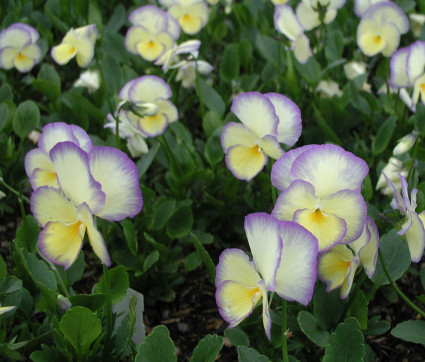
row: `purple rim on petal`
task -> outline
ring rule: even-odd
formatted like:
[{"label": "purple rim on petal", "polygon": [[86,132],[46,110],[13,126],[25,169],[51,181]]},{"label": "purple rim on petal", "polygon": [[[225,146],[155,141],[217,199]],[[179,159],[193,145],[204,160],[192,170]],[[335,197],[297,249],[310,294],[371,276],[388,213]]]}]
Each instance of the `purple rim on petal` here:
[{"label": "purple rim on petal", "polygon": [[406,15],[401,8],[394,3],[389,1],[382,2],[371,5],[363,15],[361,20],[366,19],[371,19],[381,24],[389,23],[391,22],[386,21],[386,18],[383,18],[381,13],[383,8],[390,8],[399,15],[402,22],[401,29],[397,25],[392,22],[391,23],[399,30],[400,34],[405,34],[409,29],[409,21]]},{"label": "purple rim on petal", "polygon": [[76,137],[78,141],[78,145],[86,152],[90,152],[90,151],[93,147],[92,142],[86,131],[82,128],[76,125],[70,125],[70,127],[74,136]]},{"label": "purple rim on petal", "polygon": [[43,150],[44,152],[49,153],[54,146],[60,142],[69,141],[77,145],[79,145],[78,139],[74,135],[72,127],[70,125],[63,122],[55,122],[47,124],[43,127],[42,132],[39,138],[38,143],[39,148]]},{"label": "purple rim on petal", "polygon": [[[416,79],[419,75],[423,74],[423,68],[421,74],[411,74],[411,69],[410,65],[413,60],[411,60],[412,54],[416,51],[418,51],[422,53],[422,58],[424,58],[425,56],[425,42],[420,40],[415,42],[408,47],[409,48],[409,52],[407,56],[406,63],[407,75],[409,83],[409,86],[413,86]],[[425,60],[423,62],[425,65]]]},{"label": "purple rim on petal", "polygon": [[[407,58],[410,51],[410,47],[404,47],[406,48],[401,48],[396,51],[391,57],[390,62],[390,77],[388,81],[390,87],[395,88],[405,87],[412,86],[412,84],[409,84],[407,65]],[[404,57],[402,56],[406,55],[406,62],[404,71],[406,72],[407,83],[405,84],[396,84],[394,78],[396,77],[396,73],[400,70],[395,65],[396,61],[398,57]]]},{"label": "purple rim on petal", "polygon": [[[161,85],[166,94],[166,98],[164,99],[167,99],[171,98],[173,94],[171,88],[167,82],[161,78],[157,76],[153,75],[147,75],[139,77],[133,80],[133,82],[128,90],[128,99],[134,102],[147,101],[144,99],[136,99],[132,97],[132,94],[137,87],[143,87],[147,85],[143,83],[145,83],[149,84],[152,81],[157,83]],[[165,98],[163,97],[158,97],[154,99],[163,99]]]}]

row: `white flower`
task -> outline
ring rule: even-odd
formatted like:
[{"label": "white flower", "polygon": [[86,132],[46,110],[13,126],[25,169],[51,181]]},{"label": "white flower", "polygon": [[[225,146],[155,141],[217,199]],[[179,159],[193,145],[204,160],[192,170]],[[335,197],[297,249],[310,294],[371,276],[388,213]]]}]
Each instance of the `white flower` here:
[{"label": "white flower", "polygon": [[100,79],[99,72],[96,70],[87,70],[80,74],[80,76],[78,80],[74,83],[74,87],[83,87],[88,89],[89,93],[93,93],[94,92],[99,88],[100,84]]},{"label": "white flower", "polygon": [[178,72],[175,80],[182,82],[183,87],[188,88],[195,86],[196,74],[196,68],[200,74],[205,75],[211,73],[214,68],[208,62],[201,60],[184,60],[171,67],[174,68],[178,68]]},{"label": "white flower", "polygon": [[416,140],[418,134],[417,131],[413,131],[413,132],[405,136],[398,140],[398,143],[396,147],[395,147],[393,151],[393,155],[400,155],[409,151],[413,146]]},{"label": "white flower", "polygon": [[382,194],[387,195],[393,195],[393,189],[387,183],[383,174],[385,173],[388,179],[390,179],[394,186],[398,191],[401,190],[401,182],[399,176],[399,174],[407,178],[408,172],[403,166],[403,162],[398,159],[394,157],[391,157],[387,165],[383,169],[376,186],[376,190],[380,190]]},{"label": "white flower", "polygon": [[321,80],[316,88],[316,92],[320,92],[320,93],[322,97],[327,97],[331,98],[334,96],[341,97],[343,93],[342,92],[339,87],[338,83],[332,80]]}]

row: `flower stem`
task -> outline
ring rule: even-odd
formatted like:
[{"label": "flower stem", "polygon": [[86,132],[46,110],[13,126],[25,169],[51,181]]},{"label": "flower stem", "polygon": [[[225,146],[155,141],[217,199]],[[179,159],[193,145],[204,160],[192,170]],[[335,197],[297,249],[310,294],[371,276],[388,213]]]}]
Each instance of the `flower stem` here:
[{"label": "flower stem", "polygon": [[26,202],[28,204],[30,204],[30,200],[26,197],[21,194],[21,193],[17,191],[6,183],[2,177],[0,177],[0,183],[7,189],[19,198]]},{"label": "flower stem", "polygon": [[384,259],[380,250],[378,250],[378,255],[382,265],[385,274],[390,283],[399,296],[413,309],[424,318],[425,318],[425,312],[418,307],[400,290],[391,277],[389,273],[386,265]]},{"label": "flower stem", "polygon": [[107,330],[105,338],[105,348],[104,350],[103,361],[109,361],[111,342],[111,338],[113,330],[113,326],[112,324],[113,320],[112,311],[112,297],[110,283],[108,268],[107,266],[103,264],[103,270],[105,278],[106,284],[106,308],[105,313],[106,311]]},{"label": "flower stem", "polygon": [[417,154],[421,138],[419,135],[416,140],[415,146],[414,146],[412,158],[409,168],[407,178],[408,182],[411,182],[411,178],[413,170],[413,168]]},{"label": "flower stem", "polygon": [[287,341],[287,301],[284,299],[282,299],[282,352],[283,362],[289,362],[288,350]]}]

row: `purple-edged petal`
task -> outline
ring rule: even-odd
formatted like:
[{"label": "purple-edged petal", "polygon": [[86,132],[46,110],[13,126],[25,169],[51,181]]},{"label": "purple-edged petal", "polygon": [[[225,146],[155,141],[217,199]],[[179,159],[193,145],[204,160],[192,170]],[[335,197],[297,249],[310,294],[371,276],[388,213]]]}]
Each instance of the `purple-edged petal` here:
[{"label": "purple-edged petal", "polygon": [[221,138],[221,144],[225,153],[231,146],[240,145],[247,147],[252,147],[256,145],[257,137],[244,125],[240,123],[230,122],[224,126],[222,131]]},{"label": "purple-edged petal", "polygon": [[261,138],[266,135],[272,135],[277,136],[277,128],[279,120],[276,114],[274,106],[265,96],[258,92],[247,92],[239,95],[234,98],[232,103],[231,110],[241,121],[249,129],[259,138]]},{"label": "purple-edged petal", "polygon": [[371,233],[367,225],[367,223],[366,222],[364,228],[359,238],[348,244],[351,249],[354,253],[356,260],[356,262],[360,262],[360,254],[364,247],[370,242],[371,234]]},{"label": "purple-edged petal", "polygon": [[395,25],[401,34],[405,34],[409,29],[409,21],[406,15],[403,10],[394,3],[389,1],[384,2],[376,3],[369,8],[362,18],[362,19],[373,19],[376,23],[381,24],[391,23]]},{"label": "purple-edged petal", "polygon": [[398,50],[391,56],[390,65],[390,76],[389,83],[391,87],[396,88],[407,87],[411,85],[407,76],[407,58],[410,48],[406,47]]},{"label": "purple-edged petal", "polygon": [[301,33],[303,35],[304,29],[291,7],[287,5],[280,5],[275,7],[274,14],[274,25],[277,30],[282,33],[291,40],[294,41]]},{"label": "purple-edged petal", "polygon": [[245,217],[244,227],[253,257],[256,268],[260,273],[265,283],[266,289],[273,292],[277,284],[275,279],[277,269],[280,263],[282,247],[282,241],[279,232],[279,220],[269,214],[263,213],[254,213]]},{"label": "purple-edged petal", "polygon": [[132,84],[128,92],[128,96],[131,101],[136,102],[146,102],[148,103],[153,102],[159,98],[168,99],[172,96],[172,92],[170,86],[162,79],[156,76],[143,76],[136,79]]},{"label": "purple-edged petal", "polygon": [[360,191],[362,183],[368,172],[368,166],[363,160],[346,151],[339,146],[327,144],[313,147],[299,155],[294,162],[291,169],[291,178],[304,180],[311,183],[314,187],[317,195],[322,198],[341,190],[346,189]]},{"label": "purple-edged petal", "polygon": [[282,221],[279,226],[279,230],[283,245],[282,248],[282,255],[279,267],[276,276],[276,293],[283,298],[289,301],[296,301],[304,305],[308,304],[312,297],[317,274],[316,269],[318,249],[318,241],[313,235],[304,228],[292,222],[286,222]]},{"label": "purple-edged petal", "polygon": [[[389,177],[383,172],[382,173],[389,187],[390,186],[391,187],[393,191],[394,197],[391,202],[391,207],[395,210],[399,210],[404,216],[406,213],[406,208],[404,204],[403,200],[400,194],[395,186]],[[400,173],[400,177],[402,188],[403,186],[403,180],[404,178],[404,183],[406,183],[405,179]]]},{"label": "purple-edged petal", "polygon": [[239,145],[235,145],[228,149],[225,157],[225,161],[228,168],[236,178],[243,180],[249,181],[257,175],[264,167],[267,164],[268,160],[267,156],[262,152],[258,146],[247,147]]},{"label": "purple-edged petal", "polygon": [[360,251],[360,260],[364,267],[364,269],[369,278],[370,278],[374,275],[376,267],[376,263],[379,245],[379,235],[378,230],[376,225],[369,216],[367,219],[367,227],[370,233],[370,239],[368,243]]},{"label": "purple-edged petal", "polygon": [[13,47],[5,47],[0,49],[0,67],[7,70],[12,69],[14,66],[14,61],[17,56],[19,52],[19,50]]},{"label": "purple-edged petal", "polygon": [[133,85],[135,83],[140,80],[140,77],[132,80],[131,80],[124,85],[120,91],[119,96],[120,99],[125,100],[129,100],[129,96],[128,94],[130,89]]},{"label": "purple-edged petal", "polygon": [[142,25],[152,33],[156,33],[167,29],[168,25],[168,15],[165,11],[158,7],[153,5],[147,5],[138,8],[132,11],[129,16],[129,21],[134,25]]},{"label": "purple-edged petal", "polygon": [[133,54],[139,54],[139,51],[137,49],[137,45],[141,42],[149,42],[151,36],[147,30],[142,26],[138,25],[129,28],[126,34],[125,41],[125,46],[128,51]]},{"label": "purple-edged petal", "polygon": [[44,229],[39,233],[38,243],[42,254],[50,261],[55,264],[63,265],[66,270],[75,262],[82,247],[86,226],[80,221],[75,221],[74,223],[68,224],[57,222],[51,222],[47,223]]},{"label": "purple-edged petal", "polygon": [[61,142],[52,148],[50,152],[50,157],[57,173],[58,182],[65,195],[77,206],[84,202],[88,205],[93,213],[99,212],[105,206],[105,193],[102,191],[101,184],[94,179],[90,172],[89,158],[86,152],[73,143],[69,142]]},{"label": "purple-edged petal", "polygon": [[96,147],[89,153],[90,165],[90,170],[95,180],[101,184],[102,190],[106,196],[105,202],[103,208],[99,211],[95,213],[102,218],[116,221],[124,219],[126,217],[133,217],[140,212],[143,202],[137,169],[133,161],[123,152],[111,147]]},{"label": "purple-edged petal", "polygon": [[421,260],[423,255],[425,244],[425,231],[423,222],[416,212],[412,212],[410,217],[411,221],[411,225],[408,229],[404,235],[405,235],[409,249],[412,261],[417,263]]},{"label": "purple-edged petal", "polygon": [[37,30],[30,26],[26,24],[20,23],[15,23],[7,28],[0,32],[0,48],[11,47],[21,49],[30,44],[36,42],[39,36]]},{"label": "purple-edged petal", "polygon": [[276,93],[268,93],[264,95],[272,102],[275,109],[275,111],[279,119],[278,130],[278,138],[279,142],[283,143],[289,146],[293,146],[297,141],[301,134],[301,113],[299,107],[291,100],[287,97]]},{"label": "purple-edged petal", "polygon": [[55,145],[60,142],[69,141],[74,143],[78,145],[79,143],[73,132],[73,128],[69,125],[60,121],[55,123],[50,123],[44,126],[41,134],[38,141],[38,145],[47,155]]},{"label": "purple-edged petal", "polygon": [[43,186],[50,186],[55,188],[59,188],[56,172],[43,169],[38,169],[38,168],[33,171],[29,180],[33,190],[35,190],[40,187]]},{"label": "purple-edged petal", "polygon": [[38,223],[43,227],[50,221],[68,224],[74,223],[77,219],[77,214],[76,209],[61,192],[61,191],[55,188],[47,186],[43,186],[35,190],[31,197],[31,211]]},{"label": "purple-edged petal", "polygon": [[168,22],[167,31],[172,37],[176,42],[179,37],[181,32],[181,28],[180,25],[176,19],[167,13],[168,18]]},{"label": "purple-edged petal", "polygon": [[161,113],[157,113],[156,115],[152,116],[148,116],[142,117],[138,119],[138,128],[142,133],[144,137],[155,137],[160,135],[164,133],[168,125],[168,119],[165,114]]},{"label": "purple-edged petal", "polygon": [[274,159],[278,159],[282,156],[284,152],[281,147],[279,142],[276,138],[276,137],[271,135],[267,135],[258,140],[258,145],[266,155]]},{"label": "purple-edged petal", "polygon": [[288,221],[292,221],[297,210],[309,209],[310,211],[314,211],[320,207],[320,199],[316,196],[314,188],[310,183],[300,180],[296,180],[286,189],[279,195],[272,213],[272,215],[276,217],[280,220]]},{"label": "purple-edged petal", "polygon": [[104,240],[100,232],[96,228],[94,224],[93,217],[89,208],[86,203],[84,203],[78,206],[77,211],[79,220],[85,225],[87,229],[87,233],[89,242],[92,247],[94,252],[99,258],[106,266],[110,266],[111,262]]},{"label": "purple-edged petal", "polygon": [[271,330],[272,322],[268,307],[268,303],[267,290],[266,288],[263,280],[262,280],[257,284],[259,284],[263,299],[262,302],[262,313],[263,325],[268,339],[271,340]]},{"label": "purple-edged petal", "polygon": [[307,150],[314,147],[316,145],[307,145],[302,147],[297,148],[285,153],[282,157],[275,162],[272,168],[271,175],[271,179],[272,185],[276,188],[281,191],[285,190],[290,185],[293,180],[290,175],[291,168],[296,158],[301,154]]},{"label": "purple-edged petal", "polygon": [[342,243],[348,243],[357,239],[363,231],[366,222],[367,212],[367,206],[360,192],[349,190],[341,190],[321,200],[320,208],[323,213],[332,214],[344,220],[346,224],[347,231]]},{"label": "purple-edged petal", "polygon": [[220,256],[216,269],[216,274],[215,283],[218,288],[225,280],[231,280],[243,285],[250,287],[256,287],[258,281],[261,279],[253,264],[249,259],[245,252],[240,249],[225,249]]},{"label": "purple-edged petal", "polygon": [[30,150],[26,155],[24,164],[25,166],[25,170],[28,177],[31,177],[35,169],[39,169],[46,170],[51,172],[55,172],[54,167],[48,155],[42,150],[38,148]]},{"label": "purple-edged petal", "polygon": [[425,61],[425,42],[421,41],[415,41],[409,48],[409,53],[407,57],[406,62],[407,76],[409,81],[409,85],[413,85],[417,77],[418,77],[424,73]]},{"label": "purple-edged petal", "polygon": [[158,113],[164,114],[167,118],[169,124],[178,120],[178,111],[174,104],[170,101],[166,99],[158,99],[154,102],[158,108]]},{"label": "purple-edged petal", "polygon": [[70,125],[71,130],[73,134],[77,140],[80,147],[86,152],[90,152],[90,151],[93,147],[92,142],[86,131],[80,127],[76,125]]}]

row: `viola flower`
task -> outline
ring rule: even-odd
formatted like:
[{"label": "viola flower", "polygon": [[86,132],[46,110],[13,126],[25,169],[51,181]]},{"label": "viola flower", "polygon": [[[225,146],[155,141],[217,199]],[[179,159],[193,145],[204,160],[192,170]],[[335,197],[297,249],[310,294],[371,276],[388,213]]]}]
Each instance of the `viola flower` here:
[{"label": "viola flower", "polygon": [[74,29],[73,28],[69,30],[59,45],[53,47],[51,51],[51,55],[54,61],[60,65],[65,65],[72,59],[75,57],[77,62],[78,66],[84,68],[89,66],[94,56],[94,48],[96,40],[98,37],[98,31],[95,24],[91,24],[86,26]]},{"label": "viola flower", "polygon": [[202,0],[174,0],[171,4],[168,10],[168,13],[177,20],[181,27],[183,31],[187,34],[192,35],[197,33],[207,24],[209,15],[209,10],[207,4]]},{"label": "viola flower", "polygon": [[[173,95],[170,86],[162,79],[156,76],[143,76],[130,81],[124,85],[119,94],[120,100],[129,101],[133,105],[132,110],[126,111],[126,116],[133,126],[140,130],[144,137],[154,137],[163,134],[169,123],[177,121],[178,117],[178,112],[175,106],[169,99]],[[136,111],[138,105],[142,106],[147,104],[149,105],[149,109],[155,111],[148,114],[142,113]]]},{"label": "viola flower", "polygon": [[19,23],[15,23],[0,32],[0,67],[7,70],[15,68],[22,73],[26,73],[30,71],[35,64],[39,63],[41,56],[41,49],[36,43],[39,38],[39,34],[37,30],[27,24]]},{"label": "viola flower", "polygon": [[162,65],[162,69],[165,74],[169,68],[177,61],[178,55],[183,54],[190,54],[191,57],[195,59],[198,57],[198,50],[201,44],[200,40],[189,40],[177,45],[173,45],[173,47],[160,55],[154,64],[157,65]]},{"label": "viola flower", "polygon": [[[350,79],[354,79],[358,77],[358,76],[365,75],[367,72],[367,64],[363,62],[353,61],[351,61],[344,64],[344,72],[347,78]],[[371,85],[365,80],[361,88],[363,91],[371,93]]]},{"label": "viola flower", "polygon": [[397,141],[397,145],[393,150],[393,155],[400,155],[405,153],[409,151],[414,145],[416,141],[418,134],[419,133],[415,130],[414,130]]},{"label": "viola flower", "polygon": [[196,76],[196,70],[202,75],[207,75],[211,73],[214,69],[212,65],[205,61],[201,60],[183,60],[170,67],[178,70],[176,77],[176,81],[181,81],[184,88],[190,88],[195,86]]},{"label": "viola flower", "polygon": [[226,155],[225,159],[227,166],[234,176],[239,179],[249,181],[259,173],[268,162],[268,157],[278,159],[283,153],[279,142],[286,143],[291,146],[295,143],[301,132],[301,115],[298,107],[286,97],[275,93],[262,94],[257,92],[249,92],[238,95],[233,100],[231,110],[243,123],[230,122],[223,129],[221,137],[221,144]]},{"label": "viola flower", "polygon": [[50,158],[56,172],[59,189],[48,186],[43,186],[36,189],[31,198],[31,210],[36,220],[43,229],[39,235],[38,241],[40,249],[44,256],[52,262],[64,266],[66,270],[74,263],[81,249],[86,231],[91,245],[95,253],[105,265],[110,266],[110,258],[102,236],[96,228],[93,216],[97,216],[107,220],[118,221],[128,217],[132,217],[139,213],[143,203],[136,166],[124,152],[108,147],[94,147],[88,153],[74,143],[66,141],[57,143],[49,152]]},{"label": "viola flower", "polygon": [[148,61],[154,61],[161,55],[172,47],[175,41],[180,36],[180,27],[174,18],[170,16],[163,10],[153,5],[147,5],[136,9],[129,14],[129,21],[134,25],[128,29],[125,40],[125,44],[128,51],[133,54],[139,55]]},{"label": "viola flower", "polygon": [[373,56],[380,53],[387,57],[394,53],[399,44],[401,34],[405,34],[409,29],[409,24],[408,19],[404,12],[395,4],[391,2],[380,2],[370,7],[363,15],[360,23],[357,29],[357,43],[362,52],[368,56]]},{"label": "viola flower", "polygon": [[412,189],[410,200],[408,194],[408,185],[404,176],[399,175],[401,183],[401,195],[387,175],[383,173],[388,185],[392,188],[394,196],[391,202],[391,206],[394,210],[398,210],[406,217],[398,233],[400,235],[405,235],[412,261],[415,262],[419,262],[423,255],[425,244],[425,231],[424,227],[425,219],[425,211],[418,215],[416,212],[416,195],[418,191],[417,189]]},{"label": "viola flower", "polygon": [[321,80],[317,86],[316,88],[316,92],[320,93],[321,97],[331,98],[335,96],[340,98],[343,94],[339,87],[338,83],[332,80]]},{"label": "viola flower", "polygon": [[90,94],[94,92],[99,88],[100,84],[100,78],[99,71],[97,70],[88,70],[81,73],[79,79],[74,83],[74,87],[80,87],[87,88]]},{"label": "viola flower", "polygon": [[282,191],[277,200],[272,214],[280,220],[295,221],[304,227],[317,237],[319,245],[319,252],[327,251],[337,244],[347,244],[357,239],[363,231],[367,216],[366,204],[360,192],[362,182],[368,172],[368,168],[365,162],[359,158],[337,146],[330,145],[310,145],[289,151],[280,158],[273,166],[271,174],[271,182],[277,189]]},{"label": "viola flower", "polygon": [[340,296],[344,300],[348,295],[353,282],[355,273],[359,265],[362,264],[369,278],[373,277],[376,267],[376,262],[379,244],[379,236],[377,228],[373,220],[368,217],[363,232],[359,238],[347,246],[339,244],[335,246],[329,251],[319,256],[318,265],[318,274],[320,279],[327,284],[327,293],[341,286]]},{"label": "viola flower", "polygon": [[345,4],[346,0],[302,0],[298,5],[296,9],[296,14],[299,20],[303,27],[307,30],[311,30],[320,25],[320,12],[319,8],[325,9],[323,21],[327,24],[331,23],[335,18],[337,14],[337,10],[341,8]]},{"label": "viola flower", "polygon": [[306,63],[313,54],[310,47],[310,43],[308,37],[304,33],[304,28],[290,6],[286,5],[280,5],[275,7],[274,16],[274,25],[276,29],[287,37],[291,43],[290,50],[292,50],[296,59],[302,64]]},{"label": "viola flower", "polygon": [[290,1],[288,0],[271,0],[271,2],[275,5],[280,5],[285,4]]},{"label": "viola flower", "polygon": [[32,150],[27,153],[25,157],[25,169],[31,185],[34,190],[42,186],[51,186],[59,189],[57,179],[56,170],[50,158],[50,151],[57,143],[67,141],[71,142],[82,148],[85,152],[89,152],[93,148],[92,143],[86,132],[80,127],[75,125],[71,125],[61,122],[46,124],[38,140],[38,148]]},{"label": "viola flower", "polygon": [[[138,157],[148,152],[148,146],[142,133],[138,128],[134,126],[130,120],[126,117],[126,112],[121,112],[119,118],[119,134],[120,138],[127,139],[127,147],[130,153],[133,158]],[[104,128],[110,128],[115,135],[116,129],[116,122],[114,118],[109,114],[108,114],[107,118],[109,122],[105,124]],[[117,113],[115,116],[117,117]]]},{"label": "viola flower", "polygon": [[316,277],[317,241],[311,233],[295,223],[279,221],[270,215],[263,213],[257,213],[246,216],[244,227],[253,258],[251,262],[245,252],[239,249],[227,249],[221,254],[216,271],[216,301],[222,318],[229,323],[229,328],[236,326],[251,314],[256,304],[262,299],[263,311],[263,323],[267,337],[271,339],[271,320],[268,308],[267,291],[275,292],[281,297],[290,301],[296,301],[304,305],[308,304],[312,297]]}]

